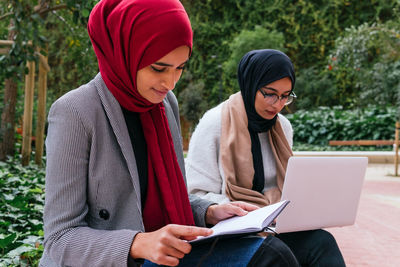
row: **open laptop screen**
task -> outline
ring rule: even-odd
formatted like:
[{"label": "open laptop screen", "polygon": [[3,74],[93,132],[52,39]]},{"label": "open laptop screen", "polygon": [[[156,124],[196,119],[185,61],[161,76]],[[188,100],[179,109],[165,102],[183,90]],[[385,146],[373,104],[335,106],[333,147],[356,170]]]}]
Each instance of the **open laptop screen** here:
[{"label": "open laptop screen", "polygon": [[289,160],[284,184],[282,194],[282,200],[290,200],[290,203],[277,218],[275,231],[279,233],[318,229],[323,228],[349,225],[354,224],[357,212],[361,191],[368,162],[368,157],[291,157]]}]

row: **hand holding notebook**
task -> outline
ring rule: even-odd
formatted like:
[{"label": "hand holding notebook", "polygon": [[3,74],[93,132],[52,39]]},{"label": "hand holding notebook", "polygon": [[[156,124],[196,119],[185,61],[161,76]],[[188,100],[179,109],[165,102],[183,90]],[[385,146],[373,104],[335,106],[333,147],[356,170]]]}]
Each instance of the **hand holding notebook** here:
[{"label": "hand holding notebook", "polygon": [[203,237],[199,237],[196,239],[189,242],[193,243],[212,238],[219,236],[232,235],[249,233],[255,233],[260,232],[267,228],[274,220],[286,206],[289,202],[287,199],[282,201],[250,212],[246,215],[242,216],[237,216],[221,221],[211,228],[213,230],[213,234],[209,236]]}]

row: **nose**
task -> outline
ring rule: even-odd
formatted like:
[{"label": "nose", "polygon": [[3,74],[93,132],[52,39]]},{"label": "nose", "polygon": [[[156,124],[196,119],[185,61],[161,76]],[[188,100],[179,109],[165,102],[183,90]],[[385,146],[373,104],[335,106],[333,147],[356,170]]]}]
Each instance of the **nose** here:
[{"label": "nose", "polygon": [[278,99],[273,105],[272,103],[272,106],[278,109],[282,109],[284,107],[286,100],[282,99]]},{"label": "nose", "polygon": [[175,73],[173,72],[171,73],[166,73],[162,81],[162,86],[167,89],[169,90],[173,90],[176,84],[176,82]]}]

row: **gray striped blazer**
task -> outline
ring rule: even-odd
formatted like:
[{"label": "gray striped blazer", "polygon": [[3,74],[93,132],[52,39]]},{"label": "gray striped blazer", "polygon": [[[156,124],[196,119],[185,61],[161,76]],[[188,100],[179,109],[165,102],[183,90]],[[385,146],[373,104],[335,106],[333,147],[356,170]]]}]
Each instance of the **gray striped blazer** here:
[{"label": "gray striped blazer", "polygon": [[[122,111],[119,104],[107,88],[99,73],[94,79],[87,84],[69,92],[57,100],[51,107],[48,118],[49,125],[46,143],[47,157],[44,220],[44,252],[39,266],[126,266],[133,238],[139,232],[144,231],[141,210],[139,181],[135,157]],[[185,177],[177,100],[171,91],[164,101],[167,116],[179,165]],[[196,225],[205,226],[204,218],[206,209],[212,203],[190,195],[190,200],[195,219]]]}]

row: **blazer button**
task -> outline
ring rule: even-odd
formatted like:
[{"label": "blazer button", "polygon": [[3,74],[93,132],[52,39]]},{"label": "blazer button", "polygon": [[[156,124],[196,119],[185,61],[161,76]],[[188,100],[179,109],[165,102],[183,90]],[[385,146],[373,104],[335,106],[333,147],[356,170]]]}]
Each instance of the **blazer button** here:
[{"label": "blazer button", "polygon": [[99,214],[100,218],[105,219],[103,220],[108,220],[110,216],[109,212],[105,209],[103,209],[99,211]]}]

